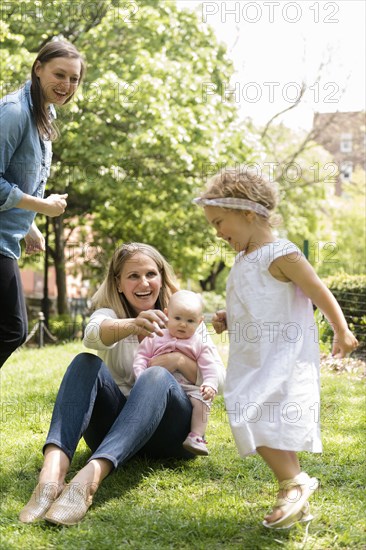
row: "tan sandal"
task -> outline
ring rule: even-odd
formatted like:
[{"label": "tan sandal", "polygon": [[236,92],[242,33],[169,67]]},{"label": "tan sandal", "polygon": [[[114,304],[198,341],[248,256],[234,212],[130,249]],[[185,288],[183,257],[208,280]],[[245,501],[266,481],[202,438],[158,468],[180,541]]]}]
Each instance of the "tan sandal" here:
[{"label": "tan sandal", "polygon": [[281,529],[290,527],[295,523],[299,521],[306,522],[314,518],[309,514],[309,510],[306,506],[308,498],[312,495],[319,485],[317,478],[311,478],[304,472],[302,472],[290,480],[285,480],[279,483],[279,489],[285,491],[295,487],[300,487],[300,494],[297,494],[295,499],[291,499],[284,497],[278,497],[274,507],[282,509],[283,513],[280,519],[272,522],[263,521],[263,525],[268,528]]},{"label": "tan sandal", "polygon": [[24,523],[31,523],[43,519],[45,515],[61,492],[58,487],[58,484],[51,482],[44,484],[37,484],[37,485],[29,501],[19,514],[19,520]]},{"label": "tan sandal", "polygon": [[55,524],[66,525],[74,525],[80,522],[84,517],[92,502],[93,498],[90,494],[87,498],[84,490],[82,489],[79,484],[71,483],[65,487],[65,488],[61,494],[48,510],[43,519]]}]

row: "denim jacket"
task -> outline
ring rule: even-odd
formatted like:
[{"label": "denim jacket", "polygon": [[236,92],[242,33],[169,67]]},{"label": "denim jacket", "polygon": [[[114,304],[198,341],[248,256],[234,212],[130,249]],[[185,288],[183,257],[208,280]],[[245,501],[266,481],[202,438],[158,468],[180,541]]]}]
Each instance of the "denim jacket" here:
[{"label": "denim jacket", "polygon": [[[25,194],[43,198],[46,182],[50,172],[52,153],[52,143],[41,139],[38,132],[32,110],[33,109],[30,91],[31,82],[29,80],[24,87],[0,100],[0,254],[17,260],[21,254],[20,242],[29,231],[36,214],[30,211],[15,207]],[[55,113],[53,106],[51,106],[51,115]]]}]

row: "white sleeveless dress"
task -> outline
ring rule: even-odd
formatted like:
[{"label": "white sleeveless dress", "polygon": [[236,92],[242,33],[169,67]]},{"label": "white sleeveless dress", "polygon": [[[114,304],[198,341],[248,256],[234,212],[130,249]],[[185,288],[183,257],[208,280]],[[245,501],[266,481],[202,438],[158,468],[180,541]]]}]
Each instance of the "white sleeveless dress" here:
[{"label": "white sleeveless dress", "polygon": [[300,256],[301,252],[292,242],[281,239],[264,246],[248,255],[238,254],[227,281],[227,321],[230,343],[230,348],[226,381],[224,393],[227,412],[235,441],[241,456],[254,452],[259,445],[281,450],[321,452],[320,421],[319,349],[317,328],[314,319],[312,303],[294,283],[277,281],[267,269],[276,258],[295,252]]}]

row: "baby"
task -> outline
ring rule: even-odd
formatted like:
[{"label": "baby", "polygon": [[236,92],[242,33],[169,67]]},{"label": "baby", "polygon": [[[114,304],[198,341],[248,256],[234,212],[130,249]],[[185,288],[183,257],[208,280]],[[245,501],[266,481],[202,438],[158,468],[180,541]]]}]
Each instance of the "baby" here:
[{"label": "baby", "polygon": [[168,318],[167,328],[163,330],[163,337],[154,334],[153,338],[145,338],[140,345],[134,361],[134,371],[137,379],[149,365],[149,361],[156,356],[178,351],[197,362],[197,366],[202,378],[202,384],[192,384],[177,370],[172,373],[190,399],[192,406],[191,430],[182,446],[191,453],[199,455],[208,455],[207,443],[204,438],[209,413],[212,401],[218,389],[218,369],[224,368],[222,362],[209,336],[202,331],[203,313],[203,304],[200,295],[186,290],[181,290],[172,295],[168,307],[165,311]]}]

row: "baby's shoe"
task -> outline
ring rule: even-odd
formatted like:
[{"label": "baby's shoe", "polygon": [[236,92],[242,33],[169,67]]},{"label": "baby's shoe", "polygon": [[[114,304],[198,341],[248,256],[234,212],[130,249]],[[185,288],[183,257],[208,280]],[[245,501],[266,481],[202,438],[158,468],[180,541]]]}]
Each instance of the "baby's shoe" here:
[{"label": "baby's shoe", "polygon": [[207,443],[203,437],[193,432],[190,432],[187,437],[183,443],[184,449],[192,453],[192,454],[206,456],[210,453],[207,448]]}]

